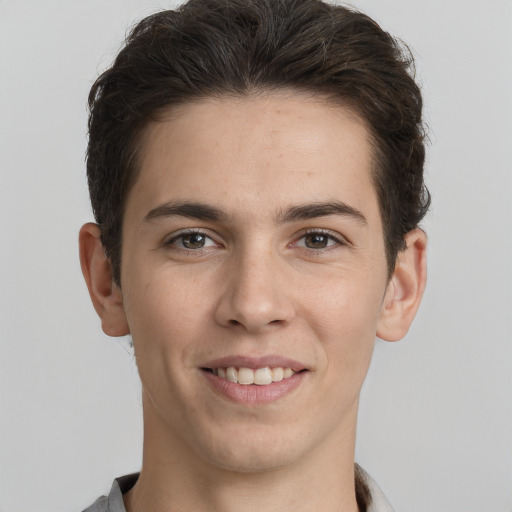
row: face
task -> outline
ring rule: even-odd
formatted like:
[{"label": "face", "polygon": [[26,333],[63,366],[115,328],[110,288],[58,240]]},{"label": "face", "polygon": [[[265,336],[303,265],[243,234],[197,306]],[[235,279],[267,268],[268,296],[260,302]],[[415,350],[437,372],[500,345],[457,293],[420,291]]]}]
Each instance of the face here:
[{"label": "face", "polygon": [[359,391],[368,368],[387,286],[387,270],[380,214],[370,174],[371,158],[367,129],[355,114],[301,95],[280,93],[258,98],[204,100],[183,107],[169,118],[149,126],[144,139],[140,174],[127,199],[123,230],[121,285],[124,312],[132,337],[144,394],[145,434],[175,445],[183,457],[238,471],[258,471],[285,466],[321,453],[332,454],[354,434]]}]

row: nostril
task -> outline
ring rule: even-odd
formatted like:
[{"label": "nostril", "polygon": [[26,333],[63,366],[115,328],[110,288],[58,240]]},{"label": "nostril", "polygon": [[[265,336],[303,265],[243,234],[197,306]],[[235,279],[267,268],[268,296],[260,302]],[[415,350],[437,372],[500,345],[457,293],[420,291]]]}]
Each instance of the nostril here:
[{"label": "nostril", "polygon": [[[244,325],[244,323],[240,321],[232,319],[228,321],[228,324],[231,326],[235,326]],[[278,319],[268,322],[267,326],[268,325],[279,325],[283,323],[283,321]]]}]

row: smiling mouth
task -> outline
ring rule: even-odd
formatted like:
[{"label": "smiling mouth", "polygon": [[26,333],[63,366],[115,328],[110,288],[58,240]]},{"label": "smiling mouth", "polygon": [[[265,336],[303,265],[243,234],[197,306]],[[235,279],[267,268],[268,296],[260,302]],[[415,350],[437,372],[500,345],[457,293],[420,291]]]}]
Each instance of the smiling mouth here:
[{"label": "smiling mouth", "polygon": [[288,379],[301,371],[296,371],[291,368],[278,367],[272,368],[266,367],[254,369],[243,367],[238,368],[234,367],[220,368],[201,368],[205,371],[213,374],[221,378],[231,382],[243,385],[253,385],[263,386],[268,385],[274,382],[279,382]]}]

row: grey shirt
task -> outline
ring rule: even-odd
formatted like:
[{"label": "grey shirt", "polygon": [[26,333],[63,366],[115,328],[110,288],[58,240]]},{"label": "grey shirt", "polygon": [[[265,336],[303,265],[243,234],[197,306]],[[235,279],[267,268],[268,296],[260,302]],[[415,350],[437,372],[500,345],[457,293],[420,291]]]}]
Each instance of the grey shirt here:
[{"label": "grey shirt", "polygon": [[[128,475],[115,479],[109,495],[100,497],[95,503],[82,512],[126,512],[123,500],[123,494],[129,491],[135,484],[138,478],[139,473]],[[394,512],[391,506],[374,480],[366,473],[364,475],[370,491],[372,499],[371,503],[366,512]]]}]

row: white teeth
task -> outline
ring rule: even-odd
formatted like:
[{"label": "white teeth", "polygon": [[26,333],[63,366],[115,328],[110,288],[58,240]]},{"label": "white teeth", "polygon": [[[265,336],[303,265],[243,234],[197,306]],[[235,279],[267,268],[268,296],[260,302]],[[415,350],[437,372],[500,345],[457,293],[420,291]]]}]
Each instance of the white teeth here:
[{"label": "white teeth", "polygon": [[266,385],[271,383],[272,381],[272,373],[270,369],[271,368],[260,368],[253,372],[254,374],[254,383],[258,385]]},{"label": "white teeth", "polygon": [[283,380],[284,376],[284,373],[283,368],[280,367],[272,369],[272,381],[277,382]]},{"label": "white teeth", "polygon": [[254,371],[248,368],[239,368],[238,373],[238,382],[239,384],[248,385],[253,384],[255,375]]},{"label": "white teeth", "polygon": [[237,371],[234,367],[230,367],[226,369],[226,376],[227,380],[228,380],[235,383],[238,381],[237,376]]},{"label": "white teeth", "polygon": [[289,378],[296,373],[293,369],[280,367],[272,368],[267,367],[259,368],[255,370],[243,367],[239,368],[231,367],[226,368],[218,368],[213,370],[213,373],[222,378],[224,378],[231,382],[245,385],[249,385],[253,384],[258,385],[267,385],[273,382],[278,382],[283,380]]}]

